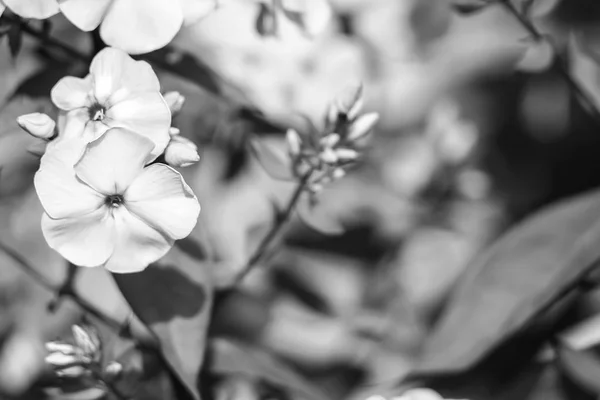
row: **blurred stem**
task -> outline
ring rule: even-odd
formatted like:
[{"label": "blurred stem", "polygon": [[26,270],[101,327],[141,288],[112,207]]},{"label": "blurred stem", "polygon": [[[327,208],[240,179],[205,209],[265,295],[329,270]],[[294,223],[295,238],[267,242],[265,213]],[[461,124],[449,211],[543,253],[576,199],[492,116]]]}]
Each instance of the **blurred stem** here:
[{"label": "blurred stem", "polygon": [[600,124],[600,113],[593,98],[589,92],[582,86],[575,79],[569,72],[567,68],[568,63],[564,56],[562,56],[550,38],[546,35],[542,34],[528,18],[518,10],[510,0],[500,1],[508,11],[529,33],[536,42],[545,42],[550,45],[555,55],[557,62],[552,63],[554,71],[563,78],[569,86],[572,92],[578,99],[583,108],[588,111],[598,124]]},{"label": "blurred stem", "polygon": [[40,40],[44,44],[57,48],[61,50],[70,56],[80,61],[89,62],[91,61],[90,57],[82,53],[78,50],[65,43],[59,41],[53,38],[43,29],[38,29],[33,27],[19,18],[11,15],[6,15],[2,17],[14,25],[19,25],[22,31]]},{"label": "blurred stem", "polygon": [[[47,277],[37,271],[37,269],[30,265],[26,259],[4,243],[0,242],[0,250],[2,251],[18,264],[22,270],[41,286],[54,293],[59,295],[63,289],[63,285],[56,285],[50,281]],[[109,328],[122,335],[124,331],[126,335],[129,330],[123,330],[121,323],[109,316],[105,314],[89,302],[78,295],[71,286],[70,289],[62,292],[63,296],[68,298],[78,305],[81,309],[94,317]]]},{"label": "blurred stem", "polygon": [[273,226],[263,239],[242,270],[236,277],[231,286],[238,286],[243,280],[260,262],[267,253],[269,249],[279,236],[285,226],[290,219],[298,203],[302,194],[306,188],[313,171],[311,170],[304,175],[299,181],[284,211],[275,222]]},{"label": "blurred stem", "polygon": [[79,271],[78,267],[71,263],[69,263],[68,266],[67,275],[63,283],[60,287],[56,295],[56,298],[49,303],[48,308],[50,312],[55,312],[61,304],[62,299],[63,299],[73,293],[74,293],[74,283],[77,275]]}]

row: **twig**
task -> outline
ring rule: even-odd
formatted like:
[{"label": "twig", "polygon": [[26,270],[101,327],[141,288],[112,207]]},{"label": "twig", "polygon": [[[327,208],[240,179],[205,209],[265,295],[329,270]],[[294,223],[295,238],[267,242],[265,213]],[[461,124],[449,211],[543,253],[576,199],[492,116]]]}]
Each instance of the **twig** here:
[{"label": "twig", "polygon": [[564,79],[580,102],[583,107],[591,114],[598,124],[600,124],[600,113],[593,98],[589,92],[577,82],[567,69],[567,61],[560,53],[556,47],[548,37],[540,32],[531,21],[524,16],[509,0],[503,0],[502,3],[505,7],[529,33],[535,41],[540,42],[544,41],[550,45],[558,62],[553,63],[554,70]]},{"label": "twig", "polygon": [[305,190],[309,179],[312,174],[312,171],[310,171],[302,177],[298,183],[296,188],[285,209],[279,218],[275,222],[275,223],[271,229],[262,240],[255,251],[249,259],[244,267],[236,277],[232,285],[233,286],[239,285],[244,278],[256,267],[263,258],[272,244],[277,238],[291,217],[302,194]]},{"label": "twig", "polygon": [[[59,294],[64,285],[57,285],[53,283],[46,277],[40,273],[26,260],[14,250],[0,241],[0,249],[18,264],[24,272],[28,274],[33,280],[41,286],[54,293]],[[126,335],[128,331],[122,329],[122,324],[116,320],[102,312],[86,300],[80,297],[73,289],[63,291],[63,296],[69,298],[83,310],[94,317],[109,328],[122,335],[123,331]]]}]

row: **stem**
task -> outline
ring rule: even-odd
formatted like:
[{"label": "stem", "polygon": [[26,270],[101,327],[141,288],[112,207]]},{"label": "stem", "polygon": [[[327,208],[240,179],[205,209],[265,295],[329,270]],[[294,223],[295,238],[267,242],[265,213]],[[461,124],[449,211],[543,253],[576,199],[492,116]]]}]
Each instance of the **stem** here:
[{"label": "stem", "polygon": [[19,25],[22,31],[38,39],[43,43],[59,49],[66,53],[70,56],[81,61],[87,62],[91,62],[91,58],[81,52],[75,48],[65,43],[58,41],[50,36],[42,29],[37,29],[24,22],[20,19],[16,18],[11,15],[4,15],[3,17],[11,23]]},{"label": "stem", "polygon": [[294,192],[281,216],[275,221],[275,223],[271,229],[262,240],[255,251],[248,260],[245,266],[235,279],[232,286],[236,286],[240,284],[243,279],[258,265],[265,255],[272,244],[277,238],[290,219],[292,214],[296,207],[301,195],[305,190],[309,179],[312,174],[311,170],[300,179]]},{"label": "stem", "polygon": [[600,124],[600,112],[592,95],[583,87],[575,79],[569,72],[566,67],[568,61],[560,53],[556,47],[548,37],[540,32],[531,21],[518,11],[516,7],[508,0],[504,0],[501,2],[505,7],[509,13],[513,15],[518,22],[527,30],[534,40],[540,42],[545,41],[551,46],[557,60],[553,65],[553,69],[564,79],[580,102],[583,108],[588,111],[598,124]]},{"label": "stem", "polygon": [[[24,272],[28,274],[33,280],[41,286],[54,293],[59,294],[63,288],[63,286],[56,285],[49,280],[48,278],[41,274],[32,266],[20,254],[0,241],[0,249],[18,264]],[[69,298],[83,310],[97,319],[109,328],[119,333],[128,331],[122,329],[121,323],[109,316],[105,314],[90,303],[81,297],[73,290],[66,290],[62,292],[63,296]]]}]

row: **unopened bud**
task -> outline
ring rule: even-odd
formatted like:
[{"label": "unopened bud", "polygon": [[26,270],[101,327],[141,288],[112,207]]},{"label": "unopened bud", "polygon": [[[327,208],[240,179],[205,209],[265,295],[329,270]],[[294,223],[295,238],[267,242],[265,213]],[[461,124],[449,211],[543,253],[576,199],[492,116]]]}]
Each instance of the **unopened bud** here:
[{"label": "unopened bud", "polygon": [[379,120],[379,113],[373,112],[362,115],[355,120],[351,125],[348,132],[348,140],[353,141],[358,140],[372,130],[373,128]]},{"label": "unopened bud", "polygon": [[81,377],[87,373],[87,369],[82,366],[76,365],[77,366],[73,366],[58,370],[55,372],[58,377],[65,378],[77,378]]},{"label": "unopened bud", "polygon": [[197,151],[197,146],[188,139],[178,135],[172,137],[165,151],[165,161],[170,165],[174,167],[186,167],[198,162],[200,158]]},{"label": "unopened bud", "polygon": [[332,175],[333,179],[340,179],[345,176],[346,172],[344,169],[340,168],[336,168],[333,172]]},{"label": "unopened bud", "polygon": [[45,345],[47,351],[50,352],[59,352],[65,354],[75,354],[76,352],[76,348],[72,345],[67,343],[57,342],[47,342]]},{"label": "unopened bud", "polygon": [[180,113],[181,110],[185,101],[185,97],[176,91],[172,91],[164,94],[163,96],[168,105],[169,108],[173,117]]},{"label": "unopened bud", "polygon": [[320,152],[322,153],[319,153],[319,157],[325,162],[330,164],[334,164],[338,161],[338,157],[335,151],[329,147],[327,147]]},{"label": "unopened bud", "polygon": [[180,129],[175,127],[170,127],[169,130],[169,135],[171,136],[175,136],[180,134]]},{"label": "unopened bud", "polygon": [[111,361],[105,368],[104,374],[110,379],[117,379],[121,374],[123,370],[123,368],[122,364],[116,361]]},{"label": "unopened bud", "polygon": [[362,108],[364,100],[363,99],[363,88],[362,83],[358,85],[349,87],[344,90],[337,98],[337,106],[339,109],[339,111],[346,114],[349,120],[354,119],[358,114]]},{"label": "unopened bud", "polygon": [[336,145],[339,141],[340,140],[340,136],[336,133],[332,133],[322,138],[320,142],[322,146],[329,148],[331,148]]},{"label": "unopened bud", "polygon": [[350,149],[345,148],[342,148],[335,150],[336,157],[340,160],[343,161],[350,161],[354,160],[358,158],[359,154],[357,151]]},{"label": "unopened bud", "polygon": [[17,122],[20,127],[32,136],[43,139],[49,139],[54,136],[56,124],[54,120],[47,115],[42,113],[32,113],[17,117]]},{"label": "unopened bud", "polygon": [[335,102],[332,102],[328,107],[326,119],[327,124],[331,129],[335,129],[335,126],[337,122],[339,115],[339,110]]},{"label": "unopened bud", "polygon": [[52,366],[59,368],[69,366],[81,362],[81,359],[75,354],[67,354],[59,352],[55,352],[50,354],[45,357],[45,362]]},{"label": "unopened bud", "polygon": [[84,327],[77,325],[73,325],[72,330],[75,341],[78,347],[82,350],[84,354],[92,359],[97,359],[100,355],[100,339],[94,329],[90,327]]},{"label": "unopened bud", "polygon": [[293,129],[288,129],[286,136],[288,145],[288,149],[290,154],[292,157],[296,157],[300,152],[301,148],[301,139],[298,133],[298,132]]}]

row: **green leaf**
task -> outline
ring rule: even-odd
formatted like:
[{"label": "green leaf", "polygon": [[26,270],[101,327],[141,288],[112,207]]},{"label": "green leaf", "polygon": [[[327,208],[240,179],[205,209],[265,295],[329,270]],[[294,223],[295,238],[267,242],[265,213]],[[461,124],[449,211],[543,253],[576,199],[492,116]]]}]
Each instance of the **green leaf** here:
[{"label": "green leaf", "polygon": [[577,351],[563,344],[558,343],[555,347],[557,354],[557,362],[560,369],[565,376],[581,389],[588,393],[593,394],[596,396],[600,395],[600,359],[590,351]]},{"label": "green leaf", "polygon": [[463,278],[449,302],[435,329],[424,344],[422,355],[415,369],[417,374],[459,372],[467,369],[480,360],[507,338],[525,326],[539,311],[548,306],[568,287],[581,278],[600,257],[600,203],[600,191],[594,191],[558,203],[542,210],[510,230],[488,250],[476,259],[467,269]]},{"label": "green leaf", "polygon": [[267,352],[258,348],[249,346],[241,343],[223,339],[213,339],[210,343],[210,355],[207,367],[210,373],[221,376],[240,375],[265,381],[271,384],[295,393],[309,400],[327,400],[328,397],[304,378],[299,375],[289,367]]},{"label": "green leaf", "polygon": [[207,330],[212,302],[212,288],[206,267],[175,246],[167,255],[140,273],[128,274],[113,274],[115,281],[134,312],[156,336],[160,344],[162,354],[176,376],[194,399],[200,399],[197,379],[203,362]]}]

